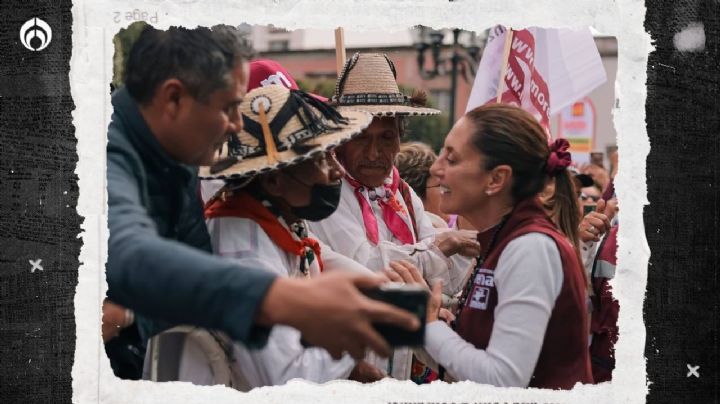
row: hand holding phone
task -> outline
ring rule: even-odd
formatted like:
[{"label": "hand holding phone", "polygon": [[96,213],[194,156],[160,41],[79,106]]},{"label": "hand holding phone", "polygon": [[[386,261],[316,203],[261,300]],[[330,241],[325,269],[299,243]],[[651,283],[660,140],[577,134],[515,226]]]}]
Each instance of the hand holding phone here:
[{"label": "hand holding phone", "polygon": [[388,303],[413,313],[421,323],[421,327],[414,331],[409,331],[403,328],[388,324],[374,324],[375,328],[392,347],[409,346],[422,346],[424,342],[426,315],[429,296],[428,290],[424,286],[417,284],[391,283],[384,284],[377,288],[363,291],[365,295],[373,299]]}]

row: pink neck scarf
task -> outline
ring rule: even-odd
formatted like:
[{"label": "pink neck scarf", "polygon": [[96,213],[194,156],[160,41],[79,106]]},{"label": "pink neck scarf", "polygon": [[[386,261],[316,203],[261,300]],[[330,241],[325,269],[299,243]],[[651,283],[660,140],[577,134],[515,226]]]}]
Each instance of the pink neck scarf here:
[{"label": "pink neck scarf", "polygon": [[395,196],[400,180],[397,169],[393,166],[392,175],[392,183],[383,185],[385,193],[384,197],[380,195],[375,196],[374,189],[366,187],[353,178],[348,173],[345,178],[351,186],[353,186],[355,195],[360,205],[367,238],[376,245],[379,241],[378,225],[375,216],[367,199],[362,192],[367,189],[369,197],[373,200],[377,200],[382,209],[383,219],[388,228],[396,238],[404,244],[414,244],[414,238],[411,230],[401,216],[407,216],[407,213],[403,206],[399,203]]}]

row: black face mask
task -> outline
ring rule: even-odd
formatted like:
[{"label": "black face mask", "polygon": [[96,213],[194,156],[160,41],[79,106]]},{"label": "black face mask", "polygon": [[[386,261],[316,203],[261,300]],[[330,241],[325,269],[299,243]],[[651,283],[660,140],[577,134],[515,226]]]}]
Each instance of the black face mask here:
[{"label": "black face mask", "polygon": [[320,221],[330,216],[337,208],[339,204],[341,192],[342,182],[337,182],[339,183],[326,185],[324,184],[314,184],[311,188],[311,200],[308,206],[300,207],[291,207],[292,211],[297,217],[311,221]]}]

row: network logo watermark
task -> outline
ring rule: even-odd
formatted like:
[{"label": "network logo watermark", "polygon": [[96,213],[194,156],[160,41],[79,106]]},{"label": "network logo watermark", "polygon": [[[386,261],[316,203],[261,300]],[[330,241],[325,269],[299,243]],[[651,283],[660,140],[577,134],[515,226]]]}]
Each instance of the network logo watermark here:
[{"label": "network logo watermark", "polygon": [[46,48],[50,43],[52,39],[52,30],[46,22],[39,18],[32,18],[23,24],[20,30],[20,39],[23,46],[32,51],[40,51]]}]

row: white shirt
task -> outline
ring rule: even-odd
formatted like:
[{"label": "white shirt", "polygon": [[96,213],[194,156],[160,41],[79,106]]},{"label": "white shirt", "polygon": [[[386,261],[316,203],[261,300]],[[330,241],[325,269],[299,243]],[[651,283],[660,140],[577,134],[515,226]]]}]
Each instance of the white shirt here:
[{"label": "white shirt", "polygon": [[510,241],[500,255],[494,275],[498,296],[498,303],[494,312],[494,324],[487,350],[479,350],[457,334],[441,320],[430,323],[426,328],[426,350],[431,357],[446,368],[449,375],[460,382],[466,380],[503,387],[527,387],[535,368],[542,346],[546,329],[556,300],[560,293],[563,281],[562,263],[558,249],[553,239],[541,233],[529,233]]},{"label": "white shirt", "polygon": [[[406,260],[413,262],[422,273],[428,284],[432,284],[437,280],[442,280],[444,293],[451,295],[460,290],[462,284],[454,279],[462,279],[465,273],[466,267],[457,268],[434,244],[435,231],[430,218],[426,215],[422,202],[411,188],[410,193],[415,216],[418,234],[415,244],[403,245],[392,233],[383,220],[382,209],[378,202],[369,200],[367,190],[363,191],[363,195],[371,206],[378,226],[379,241],[377,245],[367,239],[361,208],[352,186],[343,178],[339,206],[333,214],[325,220],[309,223],[311,232],[337,252],[351,258],[373,271],[379,271],[388,267],[391,261]],[[407,210],[405,202],[399,190],[394,194],[398,202]],[[412,233],[412,223],[410,217],[402,217]],[[462,273],[450,276],[453,271]],[[385,192],[378,187],[378,193]]]},{"label": "white shirt", "polygon": [[217,179],[204,179],[200,181],[200,193],[203,203],[207,203],[225,184],[225,180]]},{"label": "white shirt", "polygon": [[[356,363],[347,354],[339,360],[333,360],[326,350],[319,348],[306,348],[301,345],[299,331],[290,327],[277,325],[272,328],[265,348],[249,350],[240,344],[234,344],[235,370],[241,374],[251,388],[262,386],[281,385],[294,378],[300,378],[318,383],[347,378]],[[259,225],[250,219],[232,217],[210,218],[207,223],[215,254],[238,259],[254,258],[262,261],[266,269],[286,277],[300,277],[305,276],[300,270],[300,257],[286,252],[276,245]],[[371,273],[368,269],[339,254],[335,253],[328,247],[321,244],[321,254],[325,271],[340,270]],[[201,384],[211,378],[207,373],[209,369],[201,362],[190,360],[193,356],[192,352],[187,352],[187,357],[184,352],[180,368],[181,380],[195,382]],[[320,274],[316,259],[309,268],[309,276],[316,276]]]},{"label": "white shirt", "polygon": [[[418,234],[415,244],[403,245],[392,233],[383,220],[382,209],[378,202],[369,200],[367,189],[362,192],[371,207],[378,226],[378,245],[367,239],[361,206],[355,194],[354,187],[344,178],[342,182],[340,203],[336,211],[328,218],[319,222],[311,222],[310,227],[313,233],[330,246],[333,250],[354,260],[373,271],[379,271],[388,267],[391,261],[406,260],[413,262],[422,272],[424,279],[431,285],[438,279],[443,281],[443,292],[451,296],[460,289],[464,273],[460,274],[450,273],[466,270],[466,267],[457,267],[434,244],[435,229],[430,219],[425,213],[422,202],[411,188],[410,191],[416,222]],[[392,358],[392,363],[375,355],[371,351],[366,357],[367,361],[397,379],[408,380],[411,372],[412,352],[406,348],[395,349]],[[397,201],[409,212],[399,189],[395,194]],[[415,237],[409,216],[402,218]],[[384,196],[384,187],[378,187],[375,192]]]}]

